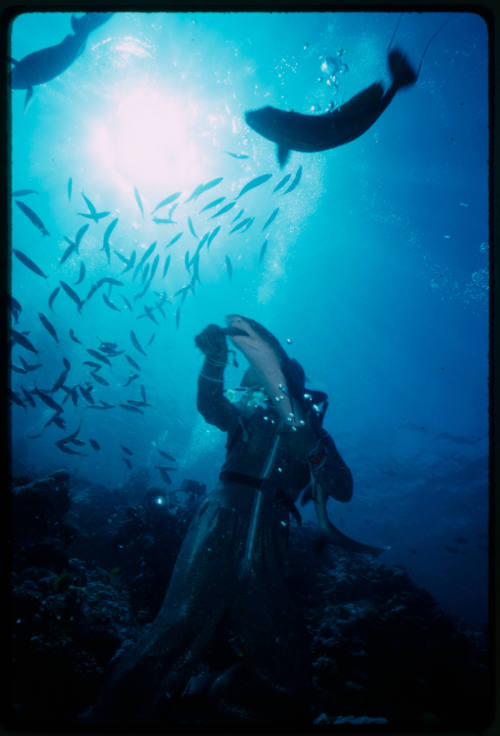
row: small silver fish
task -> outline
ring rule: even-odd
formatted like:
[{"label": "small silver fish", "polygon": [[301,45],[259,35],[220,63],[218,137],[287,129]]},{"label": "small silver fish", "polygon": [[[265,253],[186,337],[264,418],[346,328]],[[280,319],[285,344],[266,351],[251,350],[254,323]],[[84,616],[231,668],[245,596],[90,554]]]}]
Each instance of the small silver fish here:
[{"label": "small silver fish", "polygon": [[68,284],[63,281],[60,281],[60,284],[68,296],[74,301],[78,308],[80,312],[83,305],[83,302],[72,288]]},{"label": "small silver fish", "polygon": [[154,216],[153,218],[152,216],[152,221],[156,224],[176,224],[176,221],[175,221],[170,218],[160,218],[156,216]]},{"label": "small silver fish", "polygon": [[51,311],[53,311],[52,306],[55,299],[60,290],[60,288],[58,285],[53,291],[49,297],[48,304]]},{"label": "small silver fish", "polygon": [[209,189],[212,188],[218,184],[223,180],[223,176],[218,178],[214,179],[205,184],[199,185],[192,193],[185,203],[189,202],[194,199],[195,199],[203,193]]},{"label": "small silver fish", "polygon": [[207,242],[207,251],[211,243],[215,237],[221,229],[221,227],[220,225],[216,227],[209,236]]},{"label": "small silver fish", "polygon": [[164,267],[163,270],[162,277],[163,279],[166,275],[168,271],[171,260],[171,256],[169,255],[168,255],[165,261]]},{"label": "small silver fish", "polygon": [[57,343],[59,340],[56,331],[54,327],[48,319],[41,312],[39,313],[38,314],[39,318],[45,328]]},{"label": "small silver fish", "polygon": [[[27,338],[21,333],[17,331],[10,327],[10,333],[16,343],[36,354],[38,354],[38,351]],[[25,369],[26,369],[26,365],[22,359],[21,360]]]},{"label": "small silver fish", "polygon": [[284,193],[285,194],[286,194],[294,190],[298,185],[300,181],[302,173],[302,165],[300,165],[297,171],[294,179],[292,183]]},{"label": "small silver fish", "polygon": [[29,189],[19,189],[21,190],[16,190],[12,192],[12,197],[15,197],[26,196],[30,194],[38,193],[38,191],[37,190]]},{"label": "small silver fish", "polygon": [[268,243],[267,238],[262,245],[260,250],[259,257],[259,263],[260,265],[262,261],[266,252]]},{"label": "small silver fish", "polygon": [[224,214],[235,206],[236,202],[234,201],[233,201],[219,210],[213,215],[209,219],[213,219],[223,214]]},{"label": "small silver fish", "polygon": [[125,353],[125,357],[127,360],[135,369],[140,371],[141,369],[140,367],[135,360],[126,354]]},{"label": "small silver fish", "polygon": [[146,355],[145,351],[144,351],[139,342],[134,332],[131,329],[130,334],[130,336],[133,346],[140,352],[144,355]]},{"label": "small silver fish", "polygon": [[79,276],[75,284],[76,285],[80,284],[83,280],[86,272],[85,264],[82,260],[80,264],[80,269]]},{"label": "small silver fish", "polygon": [[200,214],[207,210],[212,208],[218,205],[224,201],[225,197],[224,196],[214,200],[205,206],[200,210]]},{"label": "small silver fish", "polygon": [[291,177],[291,173],[285,175],[275,187],[273,190],[273,193],[279,190],[288,182]]},{"label": "small silver fish", "polygon": [[263,231],[273,222],[276,217],[278,213],[280,208],[278,206],[272,213],[269,217],[267,221],[265,223],[262,228],[262,232]]},{"label": "small silver fish", "polygon": [[198,237],[194,229],[194,227],[190,216],[188,216],[188,224],[190,231],[196,239]]},{"label": "small silver fish", "polygon": [[135,186],[134,189],[134,195],[137,203],[141,212],[142,218],[144,218],[144,211],[143,206],[140,195],[138,190]]},{"label": "small silver fish", "polygon": [[179,240],[183,233],[181,232],[180,232],[170,241],[169,242],[165,247],[165,248],[169,248],[170,247],[176,242]]},{"label": "small silver fish", "polygon": [[105,294],[102,295],[104,301],[108,307],[109,307],[115,311],[121,312],[119,311],[121,311]]},{"label": "small silver fish", "polygon": [[27,267],[31,270],[38,275],[42,276],[43,278],[47,278],[47,275],[27,256],[21,251],[17,249],[12,249],[12,251],[21,262]]},{"label": "small silver fish", "polygon": [[238,199],[246,193],[251,190],[263,184],[272,178],[272,174],[267,174],[256,177],[247,183],[241,190],[236,199]]},{"label": "small silver fish", "polygon": [[29,207],[21,201],[15,200],[16,204],[32,223],[36,227],[41,231],[44,236],[48,236],[49,234],[42,221],[38,215]]},{"label": "small silver fish", "polygon": [[157,210],[166,205],[169,204],[175,200],[180,196],[181,192],[176,192],[163,200],[158,204],[156,206],[152,211],[151,214],[154,214]]}]

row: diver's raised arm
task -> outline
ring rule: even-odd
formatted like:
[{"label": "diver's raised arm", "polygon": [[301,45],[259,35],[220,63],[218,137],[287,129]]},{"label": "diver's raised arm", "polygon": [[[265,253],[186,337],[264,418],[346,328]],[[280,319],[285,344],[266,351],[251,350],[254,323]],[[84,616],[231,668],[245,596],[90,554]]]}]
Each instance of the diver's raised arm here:
[{"label": "diver's raised arm", "polygon": [[228,353],[225,332],[219,325],[209,324],[195,339],[195,344],[206,356],[198,380],[197,408],[208,423],[212,424],[223,431],[229,431],[238,420],[238,409],[223,395],[223,377]]}]

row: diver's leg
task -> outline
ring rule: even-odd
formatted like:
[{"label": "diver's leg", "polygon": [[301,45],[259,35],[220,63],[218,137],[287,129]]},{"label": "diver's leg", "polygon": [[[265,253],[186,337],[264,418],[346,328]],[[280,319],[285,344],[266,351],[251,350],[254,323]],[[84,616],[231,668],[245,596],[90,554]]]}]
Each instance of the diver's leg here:
[{"label": "diver's leg", "polygon": [[103,690],[101,698],[94,712],[95,720],[119,722],[146,722],[154,719],[169,697],[180,694],[201,660],[210,642],[218,623],[225,613],[233,594],[237,568],[237,556],[234,550],[238,521],[230,510],[211,504],[204,504],[188,531],[183,543],[161,608],[156,618],[137,642],[118,659]]}]

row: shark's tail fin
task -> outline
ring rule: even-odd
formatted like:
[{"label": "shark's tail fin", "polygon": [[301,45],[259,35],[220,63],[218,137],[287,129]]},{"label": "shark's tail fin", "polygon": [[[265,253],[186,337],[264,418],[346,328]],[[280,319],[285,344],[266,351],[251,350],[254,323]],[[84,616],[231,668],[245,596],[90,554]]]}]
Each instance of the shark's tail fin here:
[{"label": "shark's tail fin", "polygon": [[415,83],[417,78],[417,74],[413,69],[407,59],[399,49],[394,49],[389,54],[388,61],[391,74],[393,79],[392,83],[395,88],[398,89],[405,86],[409,86]]}]

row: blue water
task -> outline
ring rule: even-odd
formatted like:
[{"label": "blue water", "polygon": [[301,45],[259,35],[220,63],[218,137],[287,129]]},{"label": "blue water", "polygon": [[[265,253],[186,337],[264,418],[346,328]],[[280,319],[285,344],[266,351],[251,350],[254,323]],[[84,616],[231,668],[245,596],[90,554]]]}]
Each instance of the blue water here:
[{"label": "blue water", "polygon": [[[214,485],[224,454],[225,435],[206,424],[196,410],[196,387],[202,358],[192,339],[210,322],[223,324],[226,313],[240,313],[262,322],[305,367],[310,387],[327,391],[330,402],[325,424],[354,475],[354,497],[346,506],[330,500],[329,515],[342,531],[368,543],[391,546],[383,560],[406,567],[415,581],[431,591],[447,611],[475,626],[487,620],[488,426],[488,30],[482,18],[474,14],[406,13],[393,40],[416,66],[429,37],[448,20],[427,51],[416,86],[400,91],[374,126],[355,141],[326,153],[293,153],[283,171],[278,168],[275,147],[245,125],[244,111],[268,105],[314,114],[340,104],[376,80],[388,85],[387,48],[399,14],[361,13],[154,14],[118,13],[90,35],[84,52],[66,72],[36,89],[25,112],[23,90],[12,91],[12,188],[39,191],[20,198],[39,214],[51,236],[44,237],[14,204],[12,211],[12,246],[26,253],[49,276],[45,280],[12,257],[12,295],[23,305],[15,330],[28,331],[38,356],[15,345],[11,362],[42,363],[43,367],[27,374],[12,373],[12,389],[50,389],[63,369],[63,356],[72,364],[65,385],[91,382],[95,399],[117,404],[140,399],[143,384],[149,405],[141,415],[119,408],[92,412],[82,395],[76,408],[69,398],[64,405],[65,429],[44,425],[54,413],[39,400],[36,408],[13,405],[11,426],[13,473],[44,473],[67,467],[76,485],[94,482],[124,495],[131,475],[146,467],[150,485],[163,487],[155,444],[177,458],[174,487],[187,477]],[[119,277],[124,265],[113,251],[141,254],[154,241],[161,260],[154,281],[143,299],[133,300],[142,287],[142,275],[125,274],[123,287],[103,288],[79,311],[61,289],[50,311],[47,299],[62,279],[83,298],[99,277]],[[12,25],[11,55],[18,60],[37,49],[59,43],[71,29],[68,12],[20,15]],[[85,362],[101,340],[115,342],[142,366],[140,378],[123,387],[133,369],[121,355],[99,371],[110,386],[95,383]],[[191,280],[185,268],[185,250],[193,254],[200,237],[219,223],[222,231],[200,253],[200,285],[184,300],[176,329],[177,291]],[[245,195],[229,213],[209,221],[218,208],[199,213],[203,206],[223,195],[229,203],[250,179],[268,172],[274,178]],[[181,190],[171,224],[152,223],[150,212],[164,197]],[[80,423],[81,456],[63,454],[53,443],[77,429]],[[77,253],[59,265],[68,242],[85,222],[90,224]],[[301,165],[303,177],[294,192],[271,191],[286,172],[293,177]],[[88,211],[82,192],[100,209],[112,213],[97,224],[77,214]],[[229,234],[232,220],[244,206],[242,218],[256,218],[247,232]],[[116,217],[120,218],[111,236],[111,265],[101,249],[105,228]],[[185,200],[197,186],[221,176],[223,182],[185,205]],[[226,369],[226,386],[237,386],[246,361]],[[165,291],[164,318],[156,308],[157,325],[141,313],[158,302]],[[60,338],[57,344],[39,321],[39,311],[51,320]],[[132,470],[123,462],[121,444],[133,449]],[[148,354],[144,357],[130,343],[131,328]],[[280,213],[264,233],[262,226],[277,206]],[[82,260],[88,269],[82,284],[75,286]],[[168,253],[172,261],[165,279],[160,278]],[[136,186],[144,207],[144,219],[133,194]],[[184,235],[168,250],[164,246],[180,231]],[[259,252],[267,237],[267,252],[259,266]],[[229,255],[234,273],[229,280],[225,257]],[[312,509],[305,507],[304,519],[314,522]],[[101,445],[98,452],[87,443],[90,436]],[[121,312],[104,304],[104,292]],[[68,338],[71,327],[82,346]],[[68,199],[67,182],[72,177],[72,198]],[[170,205],[155,214],[166,219]],[[189,232],[188,215],[198,237]],[[120,294],[133,304],[131,313]]]}]

